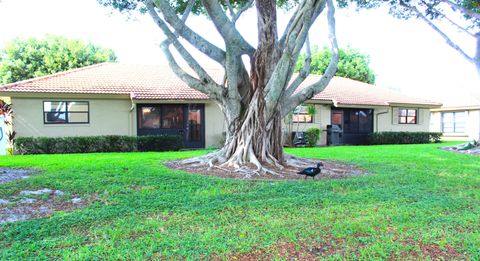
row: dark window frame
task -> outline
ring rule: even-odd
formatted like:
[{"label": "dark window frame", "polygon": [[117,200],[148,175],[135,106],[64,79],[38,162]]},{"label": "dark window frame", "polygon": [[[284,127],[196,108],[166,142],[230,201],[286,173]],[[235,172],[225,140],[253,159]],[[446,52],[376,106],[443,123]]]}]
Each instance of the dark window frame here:
[{"label": "dark window frame", "polygon": [[[315,115],[309,115],[308,112],[297,113],[293,112],[292,119],[292,123],[314,123],[314,121]],[[296,121],[294,118],[295,115],[301,115],[310,116],[310,121]],[[308,107],[305,105],[299,105],[297,106],[302,106],[306,108]]]},{"label": "dark window frame", "polygon": [[[345,108],[341,109],[332,109],[331,114],[332,118],[334,111],[341,111],[342,117],[342,122],[341,127],[344,133],[349,134],[365,134],[372,133],[374,129],[374,109],[356,108]],[[362,119],[368,119],[367,124],[369,122],[368,129],[366,125],[362,125],[361,120]],[[366,112],[365,117],[360,116],[360,111]],[[356,121],[352,121],[353,118]],[[365,122],[362,123],[365,124]]]},{"label": "dark window frame", "polygon": [[[184,104],[174,104],[176,103],[171,104],[165,103],[167,104],[153,104],[147,103],[149,104],[138,104],[137,109],[137,129],[148,130],[180,130],[185,129],[185,119],[182,119],[182,124],[183,124],[182,128],[165,128],[163,123],[164,111],[164,106],[169,106],[173,105],[182,107],[182,117],[185,117],[185,111]],[[141,113],[142,113],[141,108],[145,108],[143,107],[155,107],[160,108],[160,124],[159,128],[146,128],[140,127],[140,121],[142,120]]]},{"label": "dark window frame", "polygon": [[[418,114],[419,110],[418,109],[406,108],[399,108],[398,111],[398,124],[400,124],[413,125],[418,124]],[[407,121],[409,117],[414,117],[415,119],[416,120],[412,123]],[[415,112],[415,116],[409,116],[409,111],[413,111]],[[403,110],[407,111],[406,112],[405,116],[401,116],[401,111]],[[405,121],[403,124],[401,121],[402,118],[406,120]]]},{"label": "dark window frame", "polygon": [[[464,115],[464,120],[466,117],[467,116],[465,111],[452,111],[450,112],[442,112],[441,115],[441,129],[442,133],[453,134],[466,134],[466,125],[467,121],[465,119],[463,123],[464,125],[463,129],[465,130],[462,132],[458,132],[457,129],[457,123],[455,115],[458,113],[463,113]],[[448,114],[446,113],[451,113],[454,115],[452,116],[453,122],[453,132],[445,132],[444,129],[444,114]]]},{"label": "dark window frame", "polygon": [[[90,106],[89,101],[83,101],[85,100],[80,101],[70,100],[44,100],[43,103],[43,118],[44,124],[53,125],[69,125],[74,124],[72,125],[85,124],[90,124]],[[50,112],[45,111],[45,104],[48,102],[52,103],[56,102],[60,102],[58,103],[64,102],[65,104],[65,111],[61,111],[61,113],[65,113],[65,122],[48,122],[46,116],[47,112],[48,114]],[[85,122],[69,122],[69,118],[68,117],[69,113],[86,113],[87,115],[87,121]],[[77,111],[69,111],[68,108],[68,104],[72,102],[79,102],[86,103],[87,105],[87,111],[81,111],[83,112]]]}]

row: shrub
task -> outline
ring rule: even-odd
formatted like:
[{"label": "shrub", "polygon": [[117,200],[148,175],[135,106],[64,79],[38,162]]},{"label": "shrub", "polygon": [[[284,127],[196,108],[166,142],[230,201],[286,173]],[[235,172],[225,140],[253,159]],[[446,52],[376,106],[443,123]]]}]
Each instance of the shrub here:
[{"label": "shrub", "polygon": [[153,135],[151,136],[138,136],[137,141],[138,151],[163,151],[172,150],[176,151],[184,147],[183,139],[182,136],[176,135]]},{"label": "shrub", "polygon": [[311,127],[312,128],[308,128],[305,133],[306,140],[306,144],[308,147],[312,147],[316,146],[317,143],[320,138],[320,135],[321,131],[319,128]]},{"label": "shrub", "polygon": [[157,136],[127,136],[110,135],[106,136],[90,136],[68,137],[18,137],[15,146],[15,152],[18,154],[53,154],[76,153],[111,152],[155,151],[161,151],[178,150],[184,147],[182,136],[161,135]]},{"label": "shrub", "polygon": [[442,135],[442,133],[436,132],[378,132],[369,134],[368,140],[369,144],[375,145],[376,144],[418,144],[434,142],[436,143],[439,142]]}]

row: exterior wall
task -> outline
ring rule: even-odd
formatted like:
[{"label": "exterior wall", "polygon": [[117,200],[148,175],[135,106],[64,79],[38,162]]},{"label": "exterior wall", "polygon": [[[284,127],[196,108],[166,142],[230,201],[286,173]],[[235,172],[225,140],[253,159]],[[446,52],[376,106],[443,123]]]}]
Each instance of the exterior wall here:
[{"label": "exterior wall", "polygon": [[331,124],[331,105],[316,104],[316,113],[312,123],[292,123],[289,127],[289,124],[283,123],[284,134],[288,132],[290,128],[292,132],[298,131],[302,132],[312,127],[319,128],[321,131],[320,139],[318,145],[322,146],[327,144],[327,135],[326,131],[327,125]]},{"label": "exterior wall", "polygon": [[[417,109],[418,111],[418,117],[417,124],[398,124],[398,109],[401,107],[375,107],[374,110],[374,132],[393,131],[422,132],[428,132],[430,123],[430,113],[429,109],[423,108],[402,107],[400,108]],[[317,111],[313,121],[313,123],[307,123],[293,124],[292,131],[296,131],[298,126],[298,131],[304,131],[311,127],[316,127],[321,129],[321,135],[319,145],[323,146],[327,144],[327,135],[326,131],[327,125],[331,124],[331,105],[325,105],[315,104]],[[354,107],[361,108],[366,106],[356,106]]]},{"label": "exterior wall", "polygon": [[[98,99],[90,98],[84,99],[80,98],[72,99],[51,97],[53,98],[12,98],[16,117],[14,119],[14,127],[18,136],[48,136],[52,137],[71,136],[121,135],[137,135],[137,118],[136,107],[131,111],[132,105],[131,101],[126,99]],[[90,124],[44,124],[43,119],[43,101],[49,100],[82,101],[89,101]],[[206,147],[214,146],[218,147],[223,145],[222,142],[224,140],[225,124],[221,110],[215,103],[207,102],[205,105],[205,140]],[[159,101],[149,102],[150,103],[160,103]]]},{"label": "exterior wall", "polygon": [[[52,97],[50,98],[12,98],[15,114],[14,123],[14,128],[18,136],[48,136],[52,137],[65,136],[83,136],[106,135],[136,135],[136,128],[132,128],[135,124],[132,120],[132,112],[130,112],[131,104],[130,100],[96,99],[61,99]],[[89,101],[89,113],[90,123],[86,124],[44,124],[43,111],[43,101],[49,101],[51,100],[85,101]]]},{"label": "exterior wall", "polygon": [[[442,138],[444,140],[457,140],[461,141],[470,140],[480,140],[480,110],[454,110],[460,112],[465,111],[466,113],[466,123],[465,130],[466,130],[464,134],[444,134]],[[442,130],[441,124],[442,120],[442,111],[432,111],[431,114],[432,121],[431,122],[430,130],[436,132],[441,132]],[[453,110],[448,110],[449,112]]]},{"label": "exterior wall", "polygon": [[[18,136],[82,136],[105,135],[137,135],[136,105],[132,111],[132,102],[128,99],[94,98],[61,98],[55,96],[38,98],[15,97],[11,99],[15,109],[14,127]],[[43,124],[43,101],[49,100],[89,101],[90,111],[90,124]],[[429,131],[430,123],[430,113],[428,109],[417,108],[419,112],[417,124],[398,124],[398,107],[389,108],[374,108],[374,131]],[[205,147],[222,147],[224,140],[226,128],[223,114],[217,104],[206,101],[205,106]],[[317,110],[312,123],[294,123],[290,125],[283,123],[283,131],[304,131],[311,127],[321,128],[321,134],[319,145],[326,145],[326,127],[331,121],[331,105],[315,104]],[[476,122],[472,121],[472,125],[477,127],[471,129],[472,133],[480,133],[480,110],[469,114]],[[142,101],[146,103],[170,103],[166,101]],[[437,119],[434,113],[431,118]]]},{"label": "exterior wall", "polygon": [[205,104],[205,141],[206,147],[222,147],[225,140],[225,134],[226,128],[225,123],[224,116],[220,108],[217,104],[211,102]]},{"label": "exterior wall", "polygon": [[[423,108],[401,107],[392,107],[388,109],[374,109],[374,132],[386,132],[390,131],[395,132],[403,131],[408,132],[428,132],[430,128],[430,113],[429,109]],[[398,113],[399,109],[417,109],[417,124],[398,124]]]}]

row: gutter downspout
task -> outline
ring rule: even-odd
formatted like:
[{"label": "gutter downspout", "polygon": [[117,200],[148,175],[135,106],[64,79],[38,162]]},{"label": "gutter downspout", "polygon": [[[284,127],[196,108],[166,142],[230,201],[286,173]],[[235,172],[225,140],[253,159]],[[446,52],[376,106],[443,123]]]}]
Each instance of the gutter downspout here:
[{"label": "gutter downspout", "polygon": [[130,93],[130,98],[131,106],[129,110],[129,128],[129,132],[130,136],[134,136],[134,127],[135,129],[134,122],[134,114],[132,113],[135,109],[136,105],[133,99],[134,99],[135,96],[134,93]]},{"label": "gutter downspout", "polygon": [[375,132],[378,132],[378,117],[379,115],[388,113],[390,110],[390,109],[389,107],[386,111],[380,112],[375,114]]}]

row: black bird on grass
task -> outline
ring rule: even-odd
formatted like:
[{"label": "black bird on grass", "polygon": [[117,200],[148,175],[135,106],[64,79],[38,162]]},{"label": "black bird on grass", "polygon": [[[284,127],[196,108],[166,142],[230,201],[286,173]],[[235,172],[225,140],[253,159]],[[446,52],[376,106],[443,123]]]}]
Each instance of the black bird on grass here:
[{"label": "black bird on grass", "polygon": [[318,162],[316,169],[315,167],[312,167],[306,168],[296,174],[298,174],[305,175],[305,179],[310,176],[311,177],[314,179],[316,175],[318,175],[321,171],[320,167],[323,166],[324,166],[322,162]]}]

